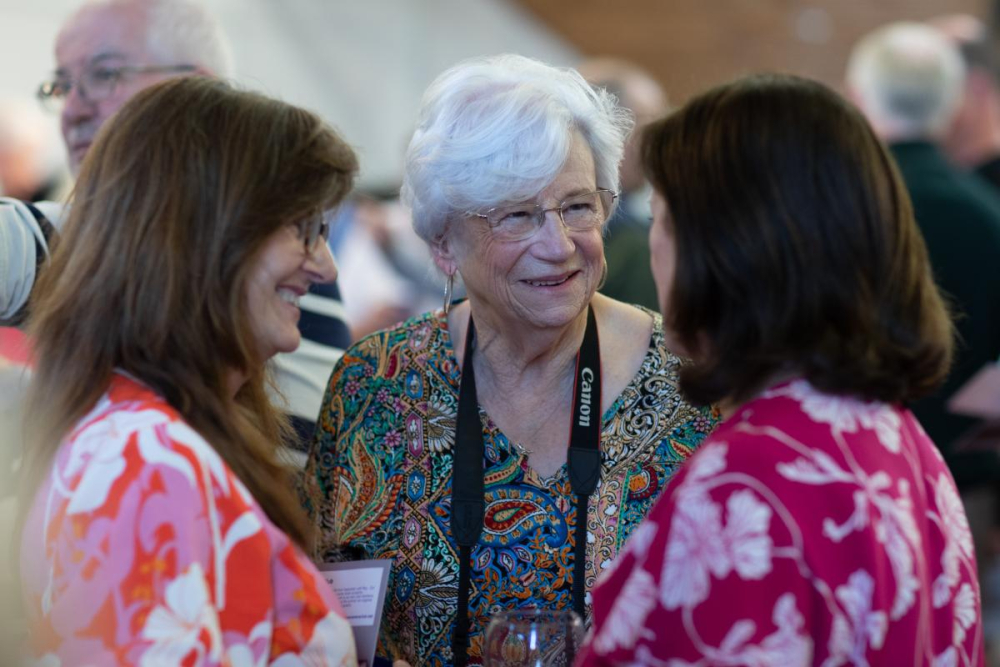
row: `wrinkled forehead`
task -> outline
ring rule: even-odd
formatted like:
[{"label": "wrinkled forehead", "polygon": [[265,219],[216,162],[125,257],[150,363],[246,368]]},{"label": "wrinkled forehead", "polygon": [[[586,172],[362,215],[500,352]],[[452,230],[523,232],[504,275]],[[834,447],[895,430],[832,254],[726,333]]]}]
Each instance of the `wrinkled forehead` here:
[{"label": "wrinkled forehead", "polygon": [[55,52],[57,69],[80,68],[99,60],[120,60],[130,64],[144,64],[148,57],[145,19],[137,9],[105,6],[90,6],[81,10],[66,23],[57,38]]}]

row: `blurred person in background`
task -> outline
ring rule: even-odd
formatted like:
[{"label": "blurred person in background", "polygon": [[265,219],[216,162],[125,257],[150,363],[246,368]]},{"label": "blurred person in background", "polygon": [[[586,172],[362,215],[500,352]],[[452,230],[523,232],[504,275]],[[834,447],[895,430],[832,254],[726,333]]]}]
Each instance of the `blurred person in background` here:
[{"label": "blurred person in background", "polygon": [[0,328],[21,325],[27,317],[32,291],[37,276],[48,256],[48,248],[54,236],[62,214],[62,206],[48,202],[31,203],[0,196]]},{"label": "blurred person in background", "polygon": [[[27,338],[19,326],[26,320],[30,309],[32,288],[41,263],[47,260],[49,243],[54,234],[53,226],[39,207],[16,199],[0,197],[0,319],[0,524],[13,516],[13,501],[16,472],[21,457],[20,416],[19,407],[29,373],[28,368],[30,353]],[[39,204],[54,220],[61,211],[59,205]],[[8,571],[6,559],[0,556],[0,581],[5,581]],[[13,602],[18,596],[2,595],[0,599]]]},{"label": "blurred person in background", "polygon": [[62,25],[55,43],[56,69],[51,79],[40,86],[38,95],[43,104],[60,115],[60,123],[72,173],[77,174],[89,148],[103,124],[134,95],[152,84],[183,74],[229,77],[232,72],[230,49],[219,27],[197,2],[190,0],[90,0],[76,10]]},{"label": "blurred person in background", "polygon": [[952,324],[937,288],[904,186],[888,153],[855,107],[821,84],[794,76],[749,76],[699,95],[676,113],[647,127],[642,140],[643,165],[653,186],[652,259],[670,348],[693,359],[681,372],[681,392],[696,404],[718,403],[726,418],[675,477],[594,591],[594,632],[577,665],[983,665],[983,642],[975,559],[969,529],[954,482],[939,453],[904,404],[934,388],[946,376],[952,348]]},{"label": "blurred person in background", "polygon": [[359,339],[378,330],[387,328],[428,309],[441,297],[437,279],[432,285],[433,264],[426,244],[413,232],[408,213],[396,201],[382,201],[366,195],[357,195],[339,209],[332,223],[330,245],[338,264],[338,282],[345,295],[344,302],[345,319],[350,322],[352,339]]},{"label": "blurred person in background", "polygon": [[[28,375],[21,365],[9,361],[0,349],[0,535],[10,535],[15,532],[16,518],[16,495],[17,481],[15,456],[20,456],[20,448],[12,446],[14,442],[20,443],[22,416],[21,398],[27,385]],[[0,553],[0,644],[11,658],[14,652],[12,648],[23,638],[24,626],[18,602],[21,594],[18,577],[11,562],[9,545],[5,545]]]},{"label": "blurred person in background", "polygon": [[429,246],[449,285],[460,274],[469,298],[453,304],[447,289],[444,306],[352,345],[333,372],[304,479],[304,500],[318,530],[317,560],[357,556],[393,560],[380,635],[379,654],[416,665],[481,664],[485,627],[496,611],[531,606],[589,613],[587,592],[602,569],[611,562],[666,483],[716,423],[713,411],[691,407],[677,392],[680,359],[666,350],[659,315],[597,293],[605,271],[602,231],[615,206],[619,165],[631,121],[608,92],[590,86],[575,70],[555,68],[524,57],[507,55],[464,62],[443,73],[428,89],[407,154],[402,199],[412,210],[414,229]]},{"label": "blurred person in background", "polygon": [[[16,472],[21,456],[21,443],[19,423],[19,408],[29,373],[30,353],[27,337],[19,327],[27,318],[30,310],[32,289],[37,274],[48,257],[49,243],[55,233],[51,220],[58,220],[61,206],[47,203],[32,204],[15,199],[0,197],[0,524],[13,515],[13,501]],[[0,557],[0,581],[4,580],[8,570],[5,558]],[[18,597],[3,595],[2,600],[13,602]]]},{"label": "blurred person in background", "polygon": [[0,101],[0,195],[32,202],[58,200],[61,196],[63,176],[58,135],[35,100],[8,98]]},{"label": "blurred person in background", "polygon": [[947,460],[961,490],[971,490],[998,479],[1000,460],[994,451],[956,452],[954,445],[977,421],[948,412],[946,401],[985,364],[1000,358],[1000,196],[985,182],[948,162],[940,147],[960,104],[964,83],[964,66],[956,47],[931,26],[913,23],[894,23],[881,28],[862,38],[852,51],[847,70],[848,93],[889,147],[912,199],[915,217],[926,242],[936,281],[951,304],[958,334],[954,366],[944,384],[934,394],[913,404],[914,413]]},{"label": "blurred person in background", "polygon": [[[52,79],[42,84],[37,93],[44,104],[60,113],[61,126],[72,171],[77,172],[98,130],[131,96],[148,86],[168,78],[196,73],[227,78],[232,74],[231,54],[227,41],[216,21],[194,0],[94,0],[83,5],[63,25],[55,43],[56,68]],[[279,400],[290,415],[297,433],[296,450],[287,452],[298,466],[304,461],[304,446],[311,436],[329,372],[350,340],[336,283],[315,286],[301,300],[302,316],[299,326],[304,342],[294,353],[277,356]]]},{"label": "blurred person in background", "polygon": [[348,193],[358,166],[351,148],[315,115],[258,94],[238,91],[216,78],[186,77],[154,85],[135,95],[95,137],[80,171],[64,231],[39,285],[31,322],[36,358],[28,400],[20,563],[33,658],[44,664],[356,664],[352,631],[333,593],[308,558],[309,529],[276,457],[276,444],[288,427],[266,395],[267,361],[278,352],[290,352],[300,343],[298,301],[311,283],[334,280],[336,269],[326,243],[324,215]]},{"label": "blurred person in background", "polygon": [[954,14],[930,19],[929,23],[957,46],[965,64],[966,72],[962,95],[947,132],[942,137],[942,147],[950,160],[964,169],[977,173],[996,188],[1000,188],[1000,80],[998,76],[998,55],[987,25],[979,18],[966,14]]},{"label": "blurred person in background", "polygon": [[[410,305],[413,314],[419,314],[435,308],[441,302],[442,288],[440,272],[435,265],[430,248],[414,230],[410,209],[399,201],[397,189],[397,197],[380,201],[384,214],[381,218],[385,223],[378,231],[376,237],[386,256],[401,277],[407,280],[412,298]],[[465,294],[464,288],[459,279],[453,287],[453,299],[464,298]]]},{"label": "blurred person in background", "polygon": [[[996,550],[993,538],[1000,513],[997,509],[1000,456],[990,448],[962,449],[961,440],[977,423],[975,419],[949,413],[945,403],[978,369],[1000,357],[1000,198],[987,182],[966,171],[990,152],[990,109],[987,81],[979,64],[967,72],[959,45],[971,34],[969,22],[946,17],[935,21],[935,27],[910,23],[890,24],[864,37],[855,48],[847,68],[848,92],[894,155],[913,201],[915,217],[925,239],[937,283],[952,306],[957,332],[955,361],[948,379],[936,393],[914,404],[913,411],[944,454],[958,485],[969,518],[983,580],[995,568]],[[997,594],[984,586],[984,610],[990,635],[995,637]],[[967,56],[987,57],[988,51],[970,47]],[[956,164],[946,158],[946,148]]]},{"label": "blurred person in background", "polygon": [[[30,376],[28,338],[18,326],[24,323],[29,313],[32,289],[41,264],[48,259],[48,244],[54,233],[52,225],[38,207],[16,199],[0,197],[0,535],[11,535],[14,531],[16,508],[16,482],[22,454],[21,424],[24,393]],[[20,593],[9,548],[0,551],[0,647],[13,647],[23,633],[19,603]],[[54,219],[61,207],[40,204]]]},{"label": "blurred person in background", "polygon": [[594,58],[583,62],[578,69],[588,82],[606,90],[617,98],[619,103],[633,114],[635,126],[627,141],[620,169],[621,191],[617,208],[606,226],[604,244],[608,270],[607,279],[600,291],[614,299],[658,310],[655,284],[649,268],[649,187],[642,172],[638,152],[637,137],[645,125],[663,115],[668,109],[667,97],[659,83],[648,73],[630,62],[613,58]]},{"label": "blurred person in background", "polygon": [[[27,357],[27,343],[23,333],[15,327],[27,318],[31,289],[37,272],[47,256],[48,239],[53,233],[52,220],[58,220],[60,207],[40,200],[53,200],[61,196],[63,176],[61,149],[57,130],[33,99],[6,98],[0,101],[0,196],[0,222],[0,360],[6,360],[5,368],[0,372],[3,389],[0,393],[0,409],[8,418],[0,418],[0,480],[8,479],[19,456],[19,438],[12,424],[22,384],[16,377],[23,373]],[[0,483],[0,498],[5,498],[14,491]]]}]

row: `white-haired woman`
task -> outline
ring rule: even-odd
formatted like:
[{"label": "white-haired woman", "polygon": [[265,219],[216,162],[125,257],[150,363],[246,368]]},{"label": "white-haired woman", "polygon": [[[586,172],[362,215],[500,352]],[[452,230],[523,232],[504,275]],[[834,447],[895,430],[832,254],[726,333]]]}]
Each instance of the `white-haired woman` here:
[{"label": "white-haired woman", "polygon": [[[305,502],[319,529],[317,557],[324,560],[343,550],[393,561],[378,653],[422,665],[479,663],[485,627],[492,613],[508,608],[531,606],[587,612],[586,592],[648,510],[664,484],[715,424],[713,413],[690,406],[677,392],[678,359],[664,347],[660,315],[597,294],[605,269],[601,231],[615,204],[619,162],[631,121],[610,94],[591,88],[580,75],[516,55],[464,62],[441,75],[429,88],[407,156],[403,198],[412,208],[415,230],[427,241],[447,282],[444,307],[364,339],[348,351],[333,372],[305,477]],[[458,274],[469,298],[451,305],[450,287]]]}]

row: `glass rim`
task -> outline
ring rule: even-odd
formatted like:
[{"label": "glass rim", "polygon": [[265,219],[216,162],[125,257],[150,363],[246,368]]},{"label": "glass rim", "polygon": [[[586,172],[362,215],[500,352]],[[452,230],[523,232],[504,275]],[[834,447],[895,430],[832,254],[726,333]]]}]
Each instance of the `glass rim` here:
[{"label": "glass rim", "polygon": [[[492,215],[498,211],[503,211],[516,210],[522,208],[529,208],[534,211],[540,210],[545,211],[561,209],[566,203],[576,199],[596,195],[603,200],[605,194],[610,196],[612,203],[618,196],[617,192],[608,188],[598,188],[592,191],[579,193],[564,197],[555,207],[543,208],[541,204],[525,202],[517,203],[503,204],[491,207],[482,212],[469,212],[471,215],[485,219],[489,222]],[[611,211],[604,211],[609,215]]]},{"label": "glass rim", "polygon": [[573,622],[582,622],[580,615],[575,610],[567,608],[563,609],[548,609],[542,608],[530,607],[528,608],[506,609],[498,611],[490,617],[491,621],[501,619],[525,621],[533,623],[542,622],[550,620],[567,620]]},{"label": "glass rim", "polygon": [[[507,204],[494,207],[482,212],[467,211],[465,215],[485,220],[491,234],[499,240],[504,241],[514,242],[531,238],[541,227],[544,223],[544,219],[540,222],[536,221],[537,214],[541,212],[542,216],[551,211],[556,211],[562,224],[568,229],[575,231],[586,231],[601,227],[611,218],[615,203],[620,193],[608,188],[599,188],[589,192],[584,192],[568,196],[559,202],[558,206],[546,208],[537,203]],[[596,196],[601,201],[603,210],[602,215],[594,217],[592,223],[585,226],[574,226],[567,223],[562,210],[566,204],[580,198]],[[533,213],[531,219],[532,225],[521,232],[501,232],[499,222],[492,219],[497,211],[507,212],[530,207]]]},{"label": "glass rim", "polygon": [[[196,65],[184,63],[169,65],[121,65],[105,68],[115,72],[115,79],[110,82],[108,91],[96,98],[91,97],[88,89],[88,99],[92,101],[101,101],[111,95],[123,75],[132,74],[161,73],[175,73],[194,72],[198,69]],[[42,104],[55,106],[62,105],[72,89],[80,87],[80,81],[89,72],[91,73],[98,68],[92,63],[85,67],[84,74],[73,77],[62,77],[70,80],[70,86],[64,94],[56,94],[57,83],[60,77],[55,73],[41,82],[36,89],[35,96]]]}]

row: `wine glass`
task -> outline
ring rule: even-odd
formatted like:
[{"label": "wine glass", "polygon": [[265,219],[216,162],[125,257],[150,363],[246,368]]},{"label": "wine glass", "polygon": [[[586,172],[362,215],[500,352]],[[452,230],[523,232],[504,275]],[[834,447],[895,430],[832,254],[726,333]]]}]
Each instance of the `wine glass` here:
[{"label": "wine glass", "polygon": [[528,608],[501,612],[494,616],[487,627],[483,652],[483,667],[567,667],[571,665],[583,639],[584,631],[583,624],[579,616],[571,610],[551,610]]}]

